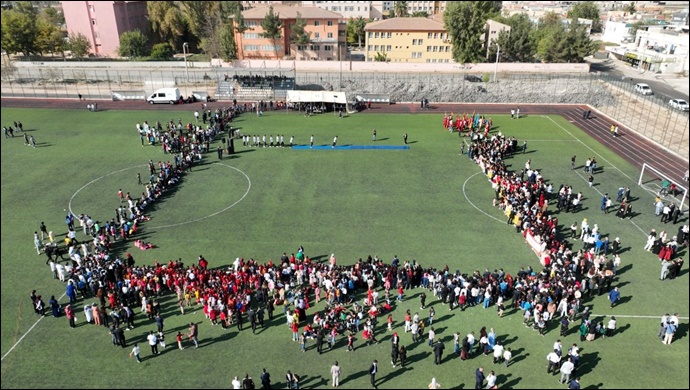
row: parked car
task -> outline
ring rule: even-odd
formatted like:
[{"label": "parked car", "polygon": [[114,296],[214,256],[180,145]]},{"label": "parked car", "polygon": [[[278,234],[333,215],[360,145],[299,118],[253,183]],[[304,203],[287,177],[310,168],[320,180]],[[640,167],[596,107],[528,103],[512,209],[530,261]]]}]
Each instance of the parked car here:
[{"label": "parked car", "polygon": [[688,102],[682,99],[671,99],[668,104],[673,108],[676,109],[683,111],[688,111],[689,107]]},{"label": "parked car", "polygon": [[654,93],[653,92],[649,85],[644,83],[639,83],[635,85],[635,91],[643,95],[651,95]]},{"label": "parked car", "polygon": [[483,82],[483,81],[482,77],[477,76],[473,75],[465,75],[464,78],[466,81],[473,82]]}]

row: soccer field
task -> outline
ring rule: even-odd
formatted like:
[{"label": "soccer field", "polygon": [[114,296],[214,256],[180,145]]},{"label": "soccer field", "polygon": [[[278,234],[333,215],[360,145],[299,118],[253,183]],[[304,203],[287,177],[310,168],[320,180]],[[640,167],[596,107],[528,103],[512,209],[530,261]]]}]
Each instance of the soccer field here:
[{"label": "soccer field", "polygon": [[[77,310],[77,329],[70,329],[66,319],[48,316],[38,321],[28,297],[34,288],[47,301],[64,295],[64,284],[53,279],[44,254],[36,255],[32,237],[42,220],[61,240],[66,232],[65,209],[88,214],[101,221],[112,218],[119,188],[138,198],[137,172],[147,179],[146,161],[171,160],[159,147],[141,146],[135,127],[137,122],[195,121],[191,111],[109,111],[94,113],[82,110],[2,109],[3,126],[19,119],[38,144],[35,149],[23,145],[22,135],[2,141],[2,335],[2,387],[67,388],[230,387],[230,379],[248,373],[258,385],[262,367],[271,373],[275,388],[284,388],[287,369],[300,375],[302,388],[330,387],[329,368],[337,359],[342,367],[341,388],[369,388],[368,365],[376,358],[380,363],[379,388],[425,388],[434,376],[444,388],[471,388],[477,366],[496,371],[499,388],[557,388],[559,376],[546,375],[546,358],[559,334],[554,321],[544,338],[523,326],[521,312],[511,309],[500,319],[493,305],[485,311],[479,306],[449,312],[428,292],[427,306],[436,306],[435,332],[447,346],[442,366],[434,366],[432,350],[423,342],[413,344],[400,325],[406,309],[419,312],[419,289],[409,291],[393,312],[401,343],[409,347],[407,368],[390,367],[390,334],[381,320],[378,345],[364,346],[359,334],[355,352],[347,352],[342,337],[334,350],[319,356],[312,340],[305,354],[293,341],[280,307],[268,327],[256,333],[212,326],[197,306],[181,316],[172,295],[162,299],[168,347],[161,355],[152,358],[144,336],[156,326],[136,309],[136,328],[126,333],[128,349],[113,346],[106,328],[85,324],[83,312]],[[301,244],[310,258],[324,262],[334,253],[340,264],[351,264],[371,254],[389,262],[393,257],[465,273],[502,268],[513,276],[522,266],[540,267],[537,257],[492,202],[494,192],[477,165],[460,152],[460,138],[443,130],[441,114],[357,114],[344,118],[326,114],[307,118],[298,114],[268,112],[261,118],[244,113],[232,124],[246,134],[295,136],[295,144],[308,144],[310,135],[326,149],[246,148],[235,140],[236,154],[218,160],[215,150],[220,138],[172,195],[155,204],[138,235],[157,247],[143,252],[129,243],[118,254],[132,253],[137,265],[179,259],[190,265],[202,254],[212,268],[228,266],[238,257],[278,261],[283,252],[294,253]],[[534,116],[513,120],[507,115],[493,115],[494,131],[527,141],[527,152],[505,160],[519,171],[528,159],[556,189],[565,183],[584,193],[582,212],[557,214],[564,234],[572,222],[586,218],[604,233],[622,240],[622,269],[613,285],[620,287],[624,303],[610,310],[605,295],[584,300],[599,320],[616,314],[619,330],[614,337],[581,343],[574,325],[562,345],[581,345],[581,385],[586,388],[688,388],[688,299],[687,266],[678,279],[660,282],[657,256],[642,250],[647,232],[653,228],[675,235],[679,225],[662,225],[654,214],[653,197],[635,185],[639,171],[559,116]],[[480,327],[494,328],[501,341],[515,353],[511,367],[494,366],[487,355],[462,361],[453,355],[453,333],[479,332]],[[613,212],[604,216],[598,208],[603,192],[614,197],[620,185],[632,188],[634,219],[620,221]],[[672,345],[662,345],[657,336],[660,316],[668,311],[684,317]],[[176,350],[174,335],[191,321],[199,322],[200,349]],[[570,156],[577,155],[578,167],[595,155],[601,168],[591,189],[582,170],[570,170]],[[340,146],[401,146],[404,132],[409,134],[409,150],[350,150],[329,148],[335,135]],[[127,357],[134,341],[142,345],[142,365]],[[323,301],[308,311],[309,318],[324,307]],[[97,299],[78,300],[78,308]],[[372,141],[372,130],[377,129],[377,141]]]}]

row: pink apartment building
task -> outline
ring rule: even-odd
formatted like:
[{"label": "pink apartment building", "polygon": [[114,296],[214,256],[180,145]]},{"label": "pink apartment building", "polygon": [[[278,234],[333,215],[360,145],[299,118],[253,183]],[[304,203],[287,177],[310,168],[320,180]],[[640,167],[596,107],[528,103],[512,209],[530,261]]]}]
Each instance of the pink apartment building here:
[{"label": "pink apartment building", "polygon": [[68,33],[81,33],[87,37],[91,43],[93,54],[99,57],[118,57],[117,51],[120,36],[125,32],[138,29],[146,33],[148,25],[146,1],[61,1]]}]

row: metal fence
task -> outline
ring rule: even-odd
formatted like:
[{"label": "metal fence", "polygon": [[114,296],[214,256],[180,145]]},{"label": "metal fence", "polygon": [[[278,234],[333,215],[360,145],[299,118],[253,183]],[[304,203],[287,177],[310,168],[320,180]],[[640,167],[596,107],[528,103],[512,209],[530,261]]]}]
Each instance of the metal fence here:
[{"label": "metal fence", "polygon": [[[467,69],[453,73],[308,72],[297,72],[287,69],[242,69],[212,68],[207,70],[193,69],[140,69],[136,70],[105,68],[77,69],[19,67],[11,69],[3,66],[1,97],[58,98],[75,98],[80,94],[87,99],[112,99],[112,91],[145,91],[149,93],[158,88],[177,86],[185,97],[195,91],[206,91],[213,96],[220,81],[238,76],[257,75],[266,77],[283,76],[296,78],[296,89],[344,91],[350,95],[366,93],[389,93],[393,102],[418,101],[426,97],[430,102],[521,103],[555,103],[588,104],[621,123],[688,159],[688,114],[669,108],[667,97],[657,95],[645,96],[634,93],[634,85],[631,81],[602,74],[530,74],[480,73]],[[281,100],[285,94],[273,91],[273,100]]]}]

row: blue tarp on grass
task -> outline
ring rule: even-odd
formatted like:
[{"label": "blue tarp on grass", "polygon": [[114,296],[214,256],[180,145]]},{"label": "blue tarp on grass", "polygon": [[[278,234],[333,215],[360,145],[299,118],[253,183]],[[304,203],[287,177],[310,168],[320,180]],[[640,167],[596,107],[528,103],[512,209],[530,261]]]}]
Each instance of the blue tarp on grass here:
[{"label": "blue tarp on grass", "polygon": [[408,145],[347,145],[337,146],[333,148],[329,145],[316,145],[310,148],[310,145],[294,145],[291,149],[304,150],[366,150],[376,149],[381,150],[406,150],[410,149]]}]

